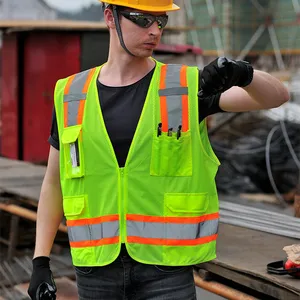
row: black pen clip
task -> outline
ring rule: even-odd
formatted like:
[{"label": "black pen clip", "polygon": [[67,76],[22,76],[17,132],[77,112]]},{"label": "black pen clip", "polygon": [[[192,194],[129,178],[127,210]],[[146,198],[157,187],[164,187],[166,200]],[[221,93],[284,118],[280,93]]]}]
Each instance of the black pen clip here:
[{"label": "black pen clip", "polygon": [[158,124],[157,133],[157,137],[161,136],[162,132],[162,123],[160,123]]},{"label": "black pen clip", "polygon": [[181,124],[178,128],[177,133],[177,138],[178,140],[181,136],[182,125]]}]

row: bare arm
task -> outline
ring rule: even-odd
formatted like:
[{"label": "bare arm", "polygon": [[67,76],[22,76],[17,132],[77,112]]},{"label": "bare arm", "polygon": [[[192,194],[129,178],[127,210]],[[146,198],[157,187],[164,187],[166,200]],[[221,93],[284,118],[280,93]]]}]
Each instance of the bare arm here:
[{"label": "bare arm", "polygon": [[55,147],[50,146],[50,149],[47,168],[44,180],[42,185],[38,208],[37,219],[36,244],[35,252],[34,257],[43,256],[49,256],[52,248],[53,244],[58,228],[63,216],[62,194],[61,192],[59,168],[59,151],[54,148]]},{"label": "bare arm", "polygon": [[260,71],[255,70],[253,80],[250,85],[244,88],[233,87],[222,94],[220,101],[220,108],[225,111],[230,112],[241,112],[257,110],[274,108],[279,106],[283,104],[289,100],[289,93],[287,89],[279,80],[267,73]]}]

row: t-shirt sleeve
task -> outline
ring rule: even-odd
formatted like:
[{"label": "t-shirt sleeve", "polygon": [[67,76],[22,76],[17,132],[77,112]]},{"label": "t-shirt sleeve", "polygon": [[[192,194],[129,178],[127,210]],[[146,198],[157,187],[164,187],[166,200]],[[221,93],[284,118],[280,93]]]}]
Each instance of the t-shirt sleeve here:
[{"label": "t-shirt sleeve", "polygon": [[52,146],[58,150],[59,150],[59,138],[57,122],[55,110],[55,107],[53,110],[52,116],[52,120],[50,136],[48,140],[48,141],[50,144]]},{"label": "t-shirt sleeve", "polygon": [[[199,123],[201,123],[207,116],[215,114],[220,112],[224,112],[220,107],[219,102],[220,104],[221,92],[216,94],[202,97],[198,97],[198,107],[199,119]],[[199,69],[199,85],[197,86],[201,87],[200,76],[201,71]]]}]

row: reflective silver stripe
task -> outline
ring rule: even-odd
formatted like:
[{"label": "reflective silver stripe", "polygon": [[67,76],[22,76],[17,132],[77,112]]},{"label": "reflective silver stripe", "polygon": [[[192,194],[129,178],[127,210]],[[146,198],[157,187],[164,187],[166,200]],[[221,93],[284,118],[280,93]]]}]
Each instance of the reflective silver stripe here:
[{"label": "reflective silver stripe", "polygon": [[186,87],[178,87],[176,88],[172,88],[160,90],[159,93],[160,96],[165,96],[182,95],[187,95],[188,93],[188,88]]},{"label": "reflective silver stripe", "polygon": [[72,82],[69,90],[69,94],[65,95],[64,96],[64,102],[68,102],[68,126],[72,126],[77,125],[77,119],[80,100],[86,100],[86,94],[82,93],[83,90],[89,74],[91,70],[87,70],[80,73],[76,74]]},{"label": "reflective silver stripe", "polygon": [[146,238],[173,239],[183,239],[181,240],[190,239],[196,239],[213,235],[217,234],[218,230],[218,219],[194,224],[183,224],[165,223],[149,222],[145,222],[127,221],[127,236],[134,236]]},{"label": "reflective silver stripe", "polygon": [[86,94],[66,94],[68,95],[64,95],[64,102],[68,102],[82,100],[86,99]]},{"label": "reflective silver stripe", "polygon": [[88,78],[89,72],[91,71],[90,69],[85,71],[84,71],[75,75],[75,77],[70,87],[69,94],[81,94],[85,85],[86,82]]},{"label": "reflective silver stripe", "polygon": [[69,102],[68,109],[68,126],[78,125],[77,124],[77,119],[78,113],[80,102],[80,100],[75,100],[77,101],[72,100],[72,102]]},{"label": "reflective silver stripe", "polygon": [[84,241],[99,240],[105,238],[109,238],[119,236],[119,221],[110,221],[112,222],[107,222],[99,224],[92,225],[78,226],[69,226],[68,229],[68,233],[70,242],[77,242]]},{"label": "reflective silver stripe", "polygon": [[180,80],[180,71],[182,67],[182,65],[174,64],[168,64],[167,68],[166,81],[166,89],[172,88],[181,87]]},{"label": "reflective silver stripe", "polygon": [[167,96],[168,120],[168,129],[172,128],[174,133],[177,131],[179,126],[182,125],[182,95],[188,95],[188,87],[182,87],[180,79],[180,73],[182,65],[173,64],[169,64],[167,67],[166,80],[165,78],[166,88],[159,91],[159,96]]}]

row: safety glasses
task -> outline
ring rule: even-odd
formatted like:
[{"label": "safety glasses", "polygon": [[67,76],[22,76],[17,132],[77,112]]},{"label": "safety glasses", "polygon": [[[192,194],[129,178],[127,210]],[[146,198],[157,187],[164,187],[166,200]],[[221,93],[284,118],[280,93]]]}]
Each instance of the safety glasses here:
[{"label": "safety glasses", "polygon": [[119,11],[120,14],[137,25],[143,28],[148,28],[153,25],[156,21],[157,22],[160,29],[162,29],[167,26],[168,20],[168,15],[165,14],[156,16],[156,15],[147,14],[139,12],[121,11]]}]

